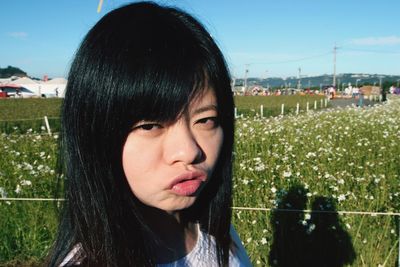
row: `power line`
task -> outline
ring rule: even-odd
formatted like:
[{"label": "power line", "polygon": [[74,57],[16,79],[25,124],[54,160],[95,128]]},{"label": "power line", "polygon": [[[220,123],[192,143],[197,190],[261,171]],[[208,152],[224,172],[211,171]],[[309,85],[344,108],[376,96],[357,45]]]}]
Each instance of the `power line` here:
[{"label": "power line", "polygon": [[289,60],[284,61],[280,61],[262,62],[254,62],[248,63],[248,65],[263,64],[280,64],[284,63],[297,62],[302,61],[319,57],[321,57],[332,54],[332,52],[327,52],[322,54],[311,56],[302,58]]},{"label": "power line", "polygon": [[356,49],[343,47],[341,48],[348,51],[365,52],[369,53],[386,54],[400,54],[400,51],[395,51],[379,50],[362,49]]}]

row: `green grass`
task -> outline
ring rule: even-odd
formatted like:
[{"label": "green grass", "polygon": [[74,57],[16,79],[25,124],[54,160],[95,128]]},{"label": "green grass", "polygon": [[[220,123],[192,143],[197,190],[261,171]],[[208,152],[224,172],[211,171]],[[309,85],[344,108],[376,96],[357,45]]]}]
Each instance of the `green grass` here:
[{"label": "green grass", "polygon": [[45,127],[44,115],[48,117],[49,125],[52,131],[59,131],[60,125],[59,121],[60,111],[60,107],[63,100],[59,98],[45,99],[38,98],[22,99],[6,99],[0,99],[0,133],[24,133],[30,129],[34,131],[39,131]]},{"label": "green grass", "polygon": [[0,266],[39,266],[52,244],[57,227],[57,216],[53,202],[30,202],[26,201],[12,202],[7,202],[1,201],[0,204],[0,256]]},{"label": "green grass", "polygon": [[43,116],[54,117],[59,117],[60,107],[62,100],[61,98],[41,99],[43,98],[16,99],[8,98],[6,99],[0,99],[0,120],[16,120],[31,119],[42,118]]},{"label": "green grass", "polygon": [[[392,99],[391,103],[366,109],[350,108],[304,113],[298,116],[272,117],[262,119],[258,116],[246,116],[237,120],[234,174],[234,207],[242,207],[308,209],[320,209],[338,211],[397,212],[400,208],[400,165],[398,161],[400,148],[400,99]],[[298,263],[304,255],[313,255],[314,259],[323,254],[322,248],[329,252],[324,259],[341,260],[344,266],[395,266],[398,255],[398,218],[391,216],[350,215],[295,213],[288,213],[273,211],[248,211],[234,209],[233,222],[255,266],[268,266],[275,260],[282,264],[282,250],[286,258]],[[57,136],[48,137],[42,129],[36,133],[32,130],[21,134],[0,134],[0,197],[39,197],[52,198],[54,194],[57,147]],[[54,237],[56,226],[55,203],[0,201],[0,266],[37,266],[45,255]],[[334,258],[334,251],[342,252]]]},{"label": "green grass", "polygon": [[260,108],[263,104],[263,117],[277,116],[281,114],[281,108],[284,103],[284,114],[294,114],[296,111],[297,102],[299,104],[299,108],[300,112],[305,112],[307,108],[307,103],[309,103],[309,110],[315,109],[314,108],[315,103],[317,109],[321,109],[321,99],[323,102],[323,108],[325,108],[325,96],[315,95],[284,95],[280,96],[235,96],[234,98],[237,109],[238,116],[242,115],[247,116],[253,116],[257,114],[260,115],[261,111]]},{"label": "green grass", "polygon": [[[292,96],[234,96],[235,104],[237,107],[240,114],[255,112],[259,112],[260,105],[264,106],[264,116],[279,115],[281,111],[281,104],[285,104],[286,112],[293,112],[298,102],[300,105],[300,109],[304,111],[306,108],[306,103],[309,102],[310,109],[314,109],[314,102],[317,101],[317,108],[320,109],[320,100],[326,98],[323,96],[296,95]],[[0,121],[10,121],[43,118],[44,116],[53,117],[59,117],[59,113],[62,99],[53,98],[55,99],[0,99]]]}]

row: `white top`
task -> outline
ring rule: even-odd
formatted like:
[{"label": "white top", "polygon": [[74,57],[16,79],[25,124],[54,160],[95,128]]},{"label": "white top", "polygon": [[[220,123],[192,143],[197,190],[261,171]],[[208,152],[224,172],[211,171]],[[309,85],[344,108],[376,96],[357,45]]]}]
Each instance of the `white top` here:
[{"label": "white top", "polygon": [[[217,255],[215,238],[199,230],[198,233],[198,239],[196,244],[194,248],[184,257],[176,261],[170,263],[162,264],[157,264],[157,267],[201,267],[211,267],[218,266],[218,262]],[[245,250],[243,246],[239,237],[233,227],[232,225],[230,231],[233,243],[237,246],[235,251],[231,250],[229,254],[229,267],[248,267],[252,266]]]},{"label": "white top", "polygon": [[[215,238],[201,231],[198,225],[198,238],[195,247],[184,257],[174,262],[162,264],[157,264],[157,267],[217,267],[218,265],[216,246]],[[242,244],[241,241],[234,228],[231,225],[230,233],[235,249],[234,251],[230,250],[229,257],[229,267],[251,267],[252,265]],[[79,242],[67,255],[59,266],[59,267],[74,266],[80,265],[86,256],[81,244]]]}]

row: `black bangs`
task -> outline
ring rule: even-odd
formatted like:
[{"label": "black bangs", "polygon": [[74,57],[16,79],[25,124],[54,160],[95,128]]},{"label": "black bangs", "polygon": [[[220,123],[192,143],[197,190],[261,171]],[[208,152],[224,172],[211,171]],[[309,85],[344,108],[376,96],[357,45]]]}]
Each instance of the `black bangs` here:
[{"label": "black bangs", "polygon": [[165,36],[165,38],[156,38],[152,37],[150,43],[157,43],[144,50],[145,56],[143,54],[137,55],[137,50],[133,53],[126,56],[131,59],[126,64],[126,75],[124,89],[120,88],[125,92],[125,98],[128,102],[127,111],[134,123],[140,120],[148,120],[161,122],[174,121],[187,107],[192,99],[208,84],[200,47],[196,47],[194,38],[191,36],[180,36],[171,32],[169,36]]},{"label": "black bangs", "polygon": [[193,76],[193,73],[156,73],[152,76],[150,71],[148,75],[144,75],[145,81],[139,81],[140,85],[139,88],[144,89],[129,97],[129,114],[133,123],[143,120],[161,122],[171,122],[176,120],[187,108],[193,98],[207,88],[203,87],[207,84],[205,75],[200,74]]},{"label": "black bangs", "polygon": [[[114,84],[110,87],[112,98],[119,100],[115,102],[122,114],[118,116],[123,121],[128,121],[132,124],[141,120],[147,120],[163,122],[175,120],[187,107],[191,99],[204,90],[207,85],[212,83],[209,79],[213,70],[209,68],[218,64],[209,62],[212,57],[211,52],[204,48],[211,44],[202,44],[205,35],[209,36],[203,27],[199,28],[198,22],[184,17],[179,18],[170,16],[170,10],[155,6],[152,10],[146,9],[142,12],[136,7],[135,12],[129,12],[129,9],[117,9],[101,20],[93,29],[97,33],[96,40],[92,40],[89,32],[87,44],[97,44],[90,49],[98,50],[94,55],[103,57],[104,66],[100,66],[109,76],[108,84]],[[98,34],[96,27],[103,28],[102,34]],[[110,69],[116,74],[110,77]],[[209,43],[213,44],[210,36]],[[196,28],[195,32],[192,28]]]}]

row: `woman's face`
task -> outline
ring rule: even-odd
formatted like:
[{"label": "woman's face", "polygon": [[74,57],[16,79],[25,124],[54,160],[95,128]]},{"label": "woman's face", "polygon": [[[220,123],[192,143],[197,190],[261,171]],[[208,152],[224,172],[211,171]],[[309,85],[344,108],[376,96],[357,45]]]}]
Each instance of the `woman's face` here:
[{"label": "woman's face", "polygon": [[217,161],[223,142],[223,131],[218,122],[217,101],[213,90],[207,88],[202,95],[192,101],[187,112],[182,115],[177,121],[167,124],[150,121],[142,121],[135,124],[124,145],[122,157],[123,168],[129,184],[132,191],[139,200],[146,205],[170,212],[181,210],[190,207],[195,201],[199,194],[211,177],[212,173]]}]

